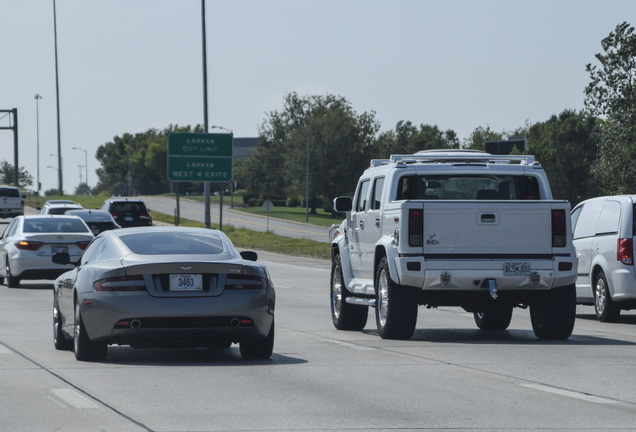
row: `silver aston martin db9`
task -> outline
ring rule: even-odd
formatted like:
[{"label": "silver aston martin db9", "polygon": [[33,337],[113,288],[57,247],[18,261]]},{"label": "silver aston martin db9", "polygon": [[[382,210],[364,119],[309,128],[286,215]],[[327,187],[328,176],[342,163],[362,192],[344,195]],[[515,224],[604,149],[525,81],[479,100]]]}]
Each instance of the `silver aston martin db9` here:
[{"label": "silver aston martin db9", "polygon": [[267,268],[256,261],[256,253],[249,251],[239,253],[224,233],[211,229],[162,226],[103,231],[92,241],[78,261],[72,262],[68,253],[56,253],[51,260],[59,264],[74,264],[75,268],[59,276],[54,283],[53,327],[55,347],[59,350],[74,349],[76,359],[84,361],[97,361],[106,359],[109,344],[128,345],[135,347],[228,347],[238,342],[243,359],[268,359],[273,352],[275,293]]}]

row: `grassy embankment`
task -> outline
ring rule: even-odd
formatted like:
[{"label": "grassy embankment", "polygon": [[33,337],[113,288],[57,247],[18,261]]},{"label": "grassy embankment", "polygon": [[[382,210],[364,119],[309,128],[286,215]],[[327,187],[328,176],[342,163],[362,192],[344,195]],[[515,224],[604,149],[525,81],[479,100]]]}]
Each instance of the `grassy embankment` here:
[{"label": "grassy embankment", "polygon": [[[224,224],[223,231],[239,249],[247,249],[260,250],[285,254],[289,255],[328,259],[330,256],[328,244],[309,240],[296,239],[280,236],[270,233],[263,233],[241,228],[237,228]],[[68,196],[51,196],[45,197],[29,196],[25,197],[26,205],[36,208],[41,206],[46,200],[59,199],[71,200],[80,204],[85,208],[100,208],[103,203],[110,196],[102,195],[93,196],[75,195]],[[305,208],[274,207],[269,217],[296,221],[305,222]],[[319,210],[317,215],[309,215],[309,224],[328,227],[336,220],[331,219],[330,215]],[[174,225],[174,216],[160,213],[150,210],[153,221],[165,223]],[[254,214],[266,215],[262,207],[240,208],[236,207],[235,210],[243,211]],[[204,227],[204,223],[181,218],[181,226]],[[211,205],[218,204],[219,197],[211,197]],[[224,198],[224,204],[229,204],[229,198]],[[217,224],[212,224],[212,228],[218,228]]]}]

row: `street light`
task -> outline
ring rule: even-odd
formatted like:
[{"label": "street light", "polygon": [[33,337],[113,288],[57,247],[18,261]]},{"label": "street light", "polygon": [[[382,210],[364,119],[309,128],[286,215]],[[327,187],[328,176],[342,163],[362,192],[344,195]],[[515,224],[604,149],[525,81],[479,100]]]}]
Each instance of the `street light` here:
[{"label": "street light", "polygon": [[37,174],[37,192],[39,197],[41,184],[40,181],[40,157],[39,134],[39,100],[43,98],[38,94],[35,95],[36,107],[36,134],[37,168],[36,172]]},{"label": "street light", "polygon": [[[220,203],[219,212],[220,210],[219,219],[219,230],[222,230],[222,226],[223,204],[223,195],[224,187],[221,187],[220,196]],[[232,148],[233,146],[233,131],[221,126],[215,125],[211,126],[210,125],[210,129],[220,129],[230,133],[232,140]],[[233,208],[233,190],[231,190],[231,205]],[[209,206],[209,203],[206,203],[206,207]]]},{"label": "street light", "polygon": [[[88,186],[88,176],[87,178],[88,173],[87,156],[87,150],[78,147],[74,147],[71,149],[83,151],[85,155],[85,166],[84,164],[85,170],[85,181],[87,188]],[[81,183],[81,179],[80,177],[80,181]]]}]

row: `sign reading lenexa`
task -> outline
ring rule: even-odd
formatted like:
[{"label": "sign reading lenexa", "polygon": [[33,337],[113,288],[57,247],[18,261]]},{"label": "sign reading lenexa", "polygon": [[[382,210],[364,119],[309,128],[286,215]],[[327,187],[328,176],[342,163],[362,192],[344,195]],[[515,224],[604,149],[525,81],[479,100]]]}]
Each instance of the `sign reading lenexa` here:
[{"label": "sign reading lenexa", "polygon": [[233,155],[233,134],[195,133],[169,133],[168,138],[168,153],[167,172],[169,181],[208,182],[228,182],[232,179]]}]

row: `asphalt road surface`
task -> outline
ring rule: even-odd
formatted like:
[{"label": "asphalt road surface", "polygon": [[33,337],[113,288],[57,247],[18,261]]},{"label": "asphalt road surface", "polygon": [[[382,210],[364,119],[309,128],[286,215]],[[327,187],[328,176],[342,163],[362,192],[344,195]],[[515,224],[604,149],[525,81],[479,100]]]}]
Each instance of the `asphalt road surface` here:
[{"label": "asphalt road surface", "polygon": [[329,305],[329,262],[262,253],[259,260],[268,265],[277,290],[276,337],[273,358],[263,361],[243,361],[236,346],[226,350],[138,350],[127,347],[111,347],[106,361],[94,363],[77,362],[71,352],[54,350],[52,339],[52,290],[50,281],[23,282],[17,290],[0,285],[0,431],[368,431],[623,431],[636,429],[636,312],[624,313],[617,324],[596,322],[591,307],[580,308],[573,336],[567,341],[542,342],[534,337],[527,310],[515,310],[509,331],[489,332],[477,330],[472,315],[456,308],[420,309],[416,335],[408,341],[381,340],[376,332],[372,309],[364,332],[339,332],[332,326]]},{"label": "asphalt road surface", "polygon": [[[233,210],[229,208],[229,198],[224,203],[222,219],[222,225],[231,225],[238,228],[245,228],[261,232],[269,231],[275,234],[283,236],[313,240],[328,243],[329,239],[328,228],[293,222],[272,218],[256,216]],[[201,202],[180,198],[179,205],[181,218],[205,222],[205,205]],[[176,199],[150,196],[138,197],[143,200],[150,210],[170,215],[176,215]],[[210,204],[210,222],[218,224],[220,220],[220,204]],[[342,222],[338,220],[333,222]]]}]

